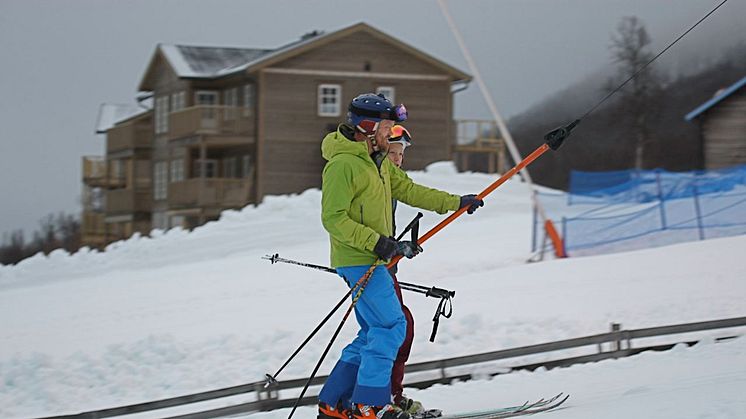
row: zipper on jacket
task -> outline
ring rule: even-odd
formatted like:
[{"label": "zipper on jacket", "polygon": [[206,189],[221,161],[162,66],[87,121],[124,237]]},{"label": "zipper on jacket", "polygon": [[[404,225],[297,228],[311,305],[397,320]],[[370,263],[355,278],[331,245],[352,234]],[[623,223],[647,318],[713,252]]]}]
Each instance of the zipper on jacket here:
[{"label": "zipper on jacket", "polygon": [[360,224],[363,224],[364,226],[363,210],[363,206],[361,203],[360,208]]}]

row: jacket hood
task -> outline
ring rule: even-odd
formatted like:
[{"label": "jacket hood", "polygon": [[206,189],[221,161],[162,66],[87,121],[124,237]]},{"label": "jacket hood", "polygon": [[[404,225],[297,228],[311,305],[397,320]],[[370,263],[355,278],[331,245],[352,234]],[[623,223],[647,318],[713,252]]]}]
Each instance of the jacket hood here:
[{"label": "jacket hood", "polygon": [[347,129],[354,135],[353,129],[343,124],[338,127],[337,131],[327,134],[323,140],[321,146],[322,156],[325,160],[329,161],[338,154],[350,154],[362,157],[368,157],[368,147],[366,142],[356,142],[347,138],[342,132]]}]

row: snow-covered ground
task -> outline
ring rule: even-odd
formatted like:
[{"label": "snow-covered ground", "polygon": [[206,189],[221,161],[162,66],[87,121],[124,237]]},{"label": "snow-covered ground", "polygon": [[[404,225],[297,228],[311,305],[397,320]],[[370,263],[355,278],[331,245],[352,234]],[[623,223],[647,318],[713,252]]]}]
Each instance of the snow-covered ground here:
[{"label": "snow-covered ground", "polygon": [[[262,205],[224,213],[221,220],[189,232],[175,230],[113,244],[105,253],[81,252],[71,256],[58,251],[47,257],[37,256],[12,267],[0,266],[0,418],[14,418],[78,412],[220,388],[259,380],[277,369],[346,291],[341,280],[330,274],[289,265],[271,265],[260,256],[278,252],[284,257],[319,264],[328,263],[328,242],[319,217],[320,191],[311,189],[297,196],[268,197]],[[418,321],[411,362],[476,353],[605,332],[613,321],[628,329],[746,315],[746,236],[694,242],[633,252],[526,264],[530,249],[531,213],[527,189],[519,181],[509,181],[488,198],[485,207],[472,216],[464,216],[426,243],[423,255],[400,264],[400,280],[456,290],[453,318],[442,320],[435,344],[428,341],[436,300],[405,292],[405,299]],[[476,381],[409,392],[429,405],[453,411],[488,408],[498,404],[513,404],[563,391],[573,394],[565,408],[546,417],[598,418],[603,417],[743,417],[746,408],[746,338],[556,370],[502,375],[490,381]],[[457,193],[476,193],[495,179],[485,174],[456,174],[451,164],[441,163],[411,174],[415,181]],[[334,326],[327,326],[283,373],[284,379],[307,376],[320,356]],[[339,352],[357,330],[352,320],[342,332],[320,372],[327,374]],[[417,211],[401,205],[397,224],[404,225]],[[427,212],[420,231],[425,231],[442,218]],[[709,337],[745,332],[739,329],[697,334]],[[288,410],[253,415],[257,417],[287,417]],[[302,408],[296,417],[313,417],[311,408]]]}]

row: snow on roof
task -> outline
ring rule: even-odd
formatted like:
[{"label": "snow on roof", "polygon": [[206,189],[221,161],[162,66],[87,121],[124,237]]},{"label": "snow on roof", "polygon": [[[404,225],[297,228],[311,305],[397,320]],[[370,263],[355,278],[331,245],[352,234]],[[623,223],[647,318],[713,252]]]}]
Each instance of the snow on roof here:
[{"label": "snow on roof", "polygon": [[330,35],[338,31],[328,33],[320,32],[316,32],[312,35],[305,36],[298,40],[291,42],[273,50],[265,50],[265,53],[257,56],[252,60],[230,68],[226,68],[217,74],[221,76],[244,70],[261,61],[272,57],[287,51],[318,40],[323,37]]},{"label": "snow on roof", "polygon": [[118,123],[129,118],[148,112],[149,110],[135,104],[101,104],[99,110],[96,126],[96,133],[101,135]]},{"label": "snow on roof", "polygon": [[746,84],[746,76],[741,79],[727,88],[720,91],[711,99],[701,105],[686,115],[685,118],[686,121],[690,121],[695,118],[699,116],[706,111],[741,88]]},{"label": "snow on roof", "polygon": [[235,71],[239,67],[273,51],[266,49],[193,46],[161,44],[159,47],[179,77],[190,78],[211,78],[224,74],[226,70]]}]

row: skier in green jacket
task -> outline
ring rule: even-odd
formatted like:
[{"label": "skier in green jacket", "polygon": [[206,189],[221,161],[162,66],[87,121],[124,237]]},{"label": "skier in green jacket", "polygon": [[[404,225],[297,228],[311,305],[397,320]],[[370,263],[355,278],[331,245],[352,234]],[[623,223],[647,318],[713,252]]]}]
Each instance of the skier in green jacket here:
[{"label": "skier in green jacket", "polygon": [[346,346],[319,395],[318,419],[370,419],[372,415],[380,419],[408,419],[409,415],[391,404],[391,380],[392,365],[405,336],[406,322],[385,262],[398,255],[412,258],[423,250],[413,241],[397,241],[392,237],[392,198],[412,206],[437,212],[441,214],[467,206],[471,214],[484,203],[474,195],[459,196],[416,184],[387,158],[388,141],[393,123],[405,121],[407,114],[403,105],[394,106],[384,96],[370,93],[356,96],[349,105],[348,122],[326,136],[322,143],[322,155],[327,161],[322,177],[322,222],[330,237],[332,266],[352,287],[373,264],[378,264],[354,309],[360,328],[356,338]]}]

